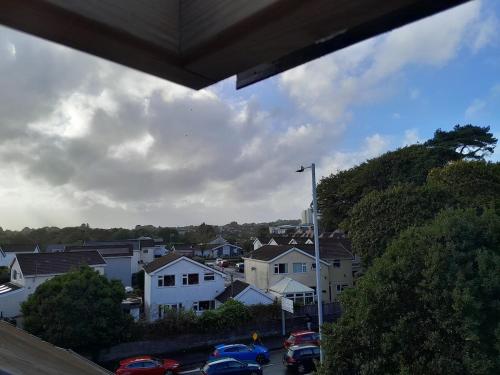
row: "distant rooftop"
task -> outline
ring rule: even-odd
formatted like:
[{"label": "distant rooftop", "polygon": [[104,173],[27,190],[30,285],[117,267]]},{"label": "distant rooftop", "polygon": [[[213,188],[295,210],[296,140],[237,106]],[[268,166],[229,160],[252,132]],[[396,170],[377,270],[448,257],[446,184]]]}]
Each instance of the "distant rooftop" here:
[{"label": "distant rooftop", "polygon": [[92,266],[105,266],[106,262],[97,251],[77,251],[73,252],[36,253],[24,253],[16,255],[18,261],[22,272],[24,276],[41,275],[62,274],[68,272],[72,269],[85,265]]}]

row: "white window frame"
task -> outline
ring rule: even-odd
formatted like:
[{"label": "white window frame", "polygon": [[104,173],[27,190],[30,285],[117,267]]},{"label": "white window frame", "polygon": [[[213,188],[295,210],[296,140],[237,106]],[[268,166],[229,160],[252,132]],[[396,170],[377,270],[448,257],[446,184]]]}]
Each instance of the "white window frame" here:
[{"label": "white window frame", "polygon": [[[182,277],[182,284],[183,286],[198,285],[200,284],[200,278],[198,273],[190,273],[188,274],[183,274]],[[197,275],[198,277],[198,282],[196,283],[189,283],[189,275]]]},{"label": "white window frame", "polygon": [[[296,263],[293,263],[293,273],[306,273],[307,271],[307,267],[306,263],[300,262]],[[300,270],[296,270],[296,265],[297,267]]]},{"label": "white window frame", "polygon": [[[158,279],[157,284],[159,288],[171,287],[175,287],[176,285],[176,278],[175,274],[169,274],[167,275],[159,275],[157,281]],[[168,276],[173,276],[174,280],[174,284],[172,285],[165,285],[165,277]]]},{"label": "white window frame", "polygon": [[[287,274],[288,272],[288,263],[275,263],[274,266],[274,274]],[[284,272],[281,272],[279,271],[280,265],[284,265]]]},{"label": "white window frame", "polygon": [[337,293],[342,293],[344,289],[349,288],[349,285],[345,283],[339,283],[337,284],[336,285],[336,289]]},{"label": "white window frame", "polygon": [[[206,272],[208,273],[204,273],[204,281],[215,281],[215,273],[213,272]],[[208,275],[208,279],[207,277]]]}]

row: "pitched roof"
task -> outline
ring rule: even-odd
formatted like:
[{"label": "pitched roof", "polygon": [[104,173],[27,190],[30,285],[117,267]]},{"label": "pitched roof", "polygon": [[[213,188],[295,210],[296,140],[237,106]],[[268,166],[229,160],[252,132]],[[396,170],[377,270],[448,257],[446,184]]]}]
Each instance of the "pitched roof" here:
[{"label": "pitched roof", "polygon": [[305,242],[310,238],[306,237],[299,237],[295,236],[291,237],[281,236],[274,236],[270,238],[272,239],[279,245],[287,245],[293,240],[297,242],[297,244],[305,244]]},{"label": "pitched roof", "polygon": [[64,251],[66,246],[65,244],[47,244],[45,248],[45,252],[48,253]]},{"label": "pitched roof", "polygon": [[222,293],[215,297],[219,302],[223,303],[230,299],[230,298],[235,297],[239,294],[249,286],[249,284],[240,280],[236,280],[226,287],[226,288]]},{"label": "pitched roof", "polygon": [[118,245],[132,245],[133,250],[139,250],[141,249],[141,245],[140,240],[136,239],[131,239],[127,240],[88,240],[84,241],[84,245],[87,246],[97,246]]},{"label": "pitched roof", "polygon": [[279,294],[294,293],[314,292],[313,289],[299,282],[288,277],[287,276],[269,288],[270,290]]},{"label": "pitched roof", "polygon": [[215,239],[207,243],[209,245],[220,245],[225,244],[229,241],[227,241],[220,235],[218,235]]},{"label": "pitched roof", "polygon": [[35,250],[37,246],[36,244],[9,244],[5,245],[1,245],[2,250],[6,253],[33,253]]},{"label": "pitched roof", "polygon": [[111,245],[107,244],[108,245],[93,245],[71,246],[66,246],[65,252],[80,251],[98,251],[104,258],[108,257],[133,256],[133,248],[131,244],[115,244]]},{"label": "pitched roof", "polygon": [[177,254],[174,252],[172,252],[168,254],[156,259],[150,263],[145,266],[144,267],[145,272],[149,273],[153,272],[162,267],[169,264],[170,263],[183,257],[183,255]]},{"label": "pitched roof", "polygon": [[[251,252],[247,257],[248,258],[265,261],[269,261],[288,251],[293,248],[299,249],[312,256],[315,256],[314,245],[312,244],[304,244],[298,245],[265,245]],[[339,242],[336,244],[330,244],[323,246],[320,243],[320,258],[323,260],[353,258],[353,255]]]},{"label": "pitched roof", "polygon": [[16,257],[24,276],[37,275],[62,274],[69,271],[73,268],[85,265],[93,266],[102,265],[106,265],[106,263],[102,256],[96,251],[76,251],[74,252],[35,253],[27,253],[17,254]]},{"label": "pitched roof", "polygon": [[6,374],[10,373],[17,374],[30,374],[34,373],[43,374],[68,374],[87,375],[112,374],[98,365],[72,351],[57,347],[33,335],[6,322],[0,321],[0,336],[2,339],[2,349],[0,355],[0,373]]}]

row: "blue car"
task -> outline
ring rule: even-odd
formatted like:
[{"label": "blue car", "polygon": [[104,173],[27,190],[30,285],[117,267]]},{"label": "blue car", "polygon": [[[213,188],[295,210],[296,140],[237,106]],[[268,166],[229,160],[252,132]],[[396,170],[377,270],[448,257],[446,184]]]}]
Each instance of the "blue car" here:
[{"label": "blue car", "polygon": [[209,360],[201,369],[201,373],[204,375],[261,375],[263,374],[261,366],[256,363],[248,363],[239,361],[232,358],[221,358],[217,359]]},{"label": "blue car", "polygon": [[269,351],[266,347],[259,345],[252,345],[236,344],[226,345],[223,344],[215,346],[215,350],[209,358],[214,359],[227,357],[236,359],[242,361],[253,361],[261,364],[269,362]]}]

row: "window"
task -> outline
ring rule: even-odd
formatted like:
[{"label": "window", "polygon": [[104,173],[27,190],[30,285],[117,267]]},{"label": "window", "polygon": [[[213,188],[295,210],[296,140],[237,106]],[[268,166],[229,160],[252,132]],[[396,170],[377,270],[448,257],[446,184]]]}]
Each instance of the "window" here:
[{"label": "window", "polygon": [[212,272],[208,273],[205,273],[204,276],[204,281],[214,281],[215,279],[215,274]]},{"label": "window", "polygon": [[340,293],[349,286],[347,285],[349,284],[337,284],[336,287],[337,292]]},{"label": "window", "polygon": [[316,264],[314,263],[312,263],[312,269],[316,269]]},{"label": "window", "polygon": [[296,273],[303,273],[307,272],[307,270],[306,263],[293,263],[293,272]]},{"label": "window", "polygon": [[148,250],[146,249],[142,251],[144,252],[142,253],[147,254],[148,252]]},{"label": "window", "polygon": [[158,276],[158,287],[164,287],[175,286],[175,275],[165,275],[161,276]]},{"label": "window", "polygon": [[304,293],[289,293],[285,295],[285,297],[293,301],[294,305],[298,305],[313,304],[314,302],[314,293],[312,292],[306,292]]},{"label": "window", "polygon": [[13,279],[16,280],[17,278],[17,270],[14,270],[13,273]]},{"label": "window", "polygon": [[208,310],[215,309],[215,301],[213,300],[209,300],[205,301],[197,301],[193,303],[193,310],[196,311],[203,311]]},{"label": "window", "polygon": [[182,308],[182,303],[178,303],[180,304],[163,304],[158,305],[158,315],[160,319],[164,317],[165,313],[169,311],[173,311],[176,312],[181,310]]},{"label": "window", "polygon": [[279,264],[274,264],[274,274],[284,274],[288,273],[288,264],[286,263],[281,263]]},{"label": "window", "polygon": [[182,279],[183,285],[194,285],[199,284],[199,274],[195,273],[191,273],[193,274],[183,274]]},{"label": "window", "polygon": [[129,368],[141,368],[143,367],[143,363],[142,361],[140,362],[135,362],[130,364],[125,367]]},{"label": "window", "polygon": [[338,259],[334,259],[333,262],[333,267],[336,268],[340,268],[341,266],[341,261]]}]

